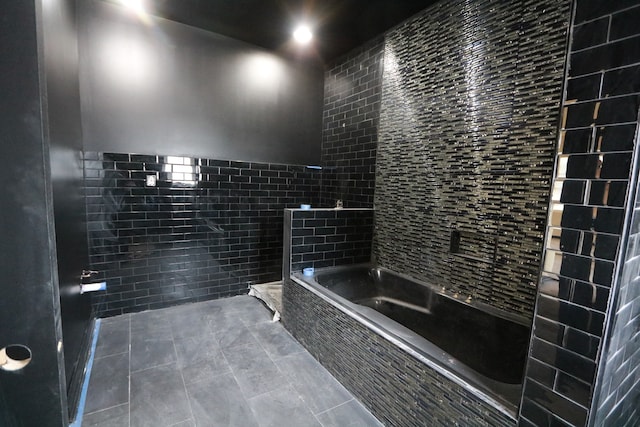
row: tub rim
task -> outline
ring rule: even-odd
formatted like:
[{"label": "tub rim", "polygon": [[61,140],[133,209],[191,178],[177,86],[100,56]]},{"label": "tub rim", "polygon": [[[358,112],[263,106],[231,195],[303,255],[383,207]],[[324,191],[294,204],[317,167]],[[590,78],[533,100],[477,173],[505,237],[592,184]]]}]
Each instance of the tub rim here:
[{"label": "tub rim", "polygon": [[[377,268],[412,281],[421,285],[427,286],[437,291],[438,288],[420,281],[370,263],[362,263],[316,269],[314,276],[303,276],[302,272],[291,272],[290,280],[308,290],[399,348],[445,377],[471,392],[484,402],[490,405],[513,420],[517,421],[518,408],[523,385],[502,383],[487,377],[471,369],[423,337],[406,327],[371,308],[359,305],[350,301],[318,283],[315,277],[319,274],[357,268]],[[511,315],[484,303],[481,308],[478,303],[470,304],[439,292],[439,294],[460,303],[468,305],[481,309],[489,307],[490,314],[499,313],[509,321],[511,317],[520,318],[516,315]],[[506,394],[517,396],[516,403],[501,396],[494,396],[495,392],[488,391],[492,388],[502,391]],[[516,322],[530,327],[530,325],[521,321]],[[286,318],[286,309],[284,314]]]}]

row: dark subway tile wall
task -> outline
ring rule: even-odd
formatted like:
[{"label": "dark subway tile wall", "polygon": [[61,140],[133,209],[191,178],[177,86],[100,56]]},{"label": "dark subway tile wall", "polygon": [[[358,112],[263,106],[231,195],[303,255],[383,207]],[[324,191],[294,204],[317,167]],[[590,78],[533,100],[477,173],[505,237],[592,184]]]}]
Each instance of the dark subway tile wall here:
[{"label": "dark subway tile wall", "polygon": [[315,294],[288,278],[284,282],[283,297],[283,323],[286,329],[380,420],[387,426],[419,427],[482,426],[486,427],[515,426],[515,420],[484,401],[472,392],[382,337]]},{"label": "dark subway tile wall", "polygon": [[[100,317],[246,293],[248,282],[263,283],[281,279],[283,244],[283,210],[305,203],[319,204],[320,172],[303,166],[244,162],[184,157],[109,153],[85,153],[86,188],[91,268],[100,272],[99,279],[107,281],[108,291],[94,302]],[[157,179],[157,186],[150,186],[145,182],[149,176]]]},{"label": "dark subway tile wall", "polygon": [[611,327],[605,339],[606,349],[601,362],[602,367],[598,376],[597,394],[594,400],[594,425],[605,426],[637,425],[640,421],[640,408],[638,404],[640,397],[640,227],[640,207],[639,196],[640,186],[636,183],[635,207],[631,220],[631,226],[629,238],[626,244],[626,253],[621,277],[614,291],[614,300],[611,305]]},{"label": "dark subway tile wall", "polygon": [[325,72],[325,85],[323,119],[322,155],[323,175],[323,206],[335,206],[336,200],[342,200],[345,207],[372,207],[375,182],[375,164],[381,96],[383,39],[376,39],[351,53]]},{"label": "dark subway tile wall", "polygon": [[[455,1],[440,2],[386,34],[385,41],[381,110],[377,154],[375,199],[376,219],[375,256],[382,266],[447,288],[508,311],[531,317],[542,249],[561,95],[571,1],[542,1],[495,2],[482,0],[473,2]],[[453,236],[460,237],[456,250],[450,251]],[[589,90],[589,84],[583,83],[577,90]],[[580,196],[572,193],[566,195],[576,201]],[[584,144],[576,141],[575,149],[580,150]],[[587,190],[577,183],[576,192]]]},{"label": "dark subway tile wall", "polygon": [[[521,425],[622,425],[626,422],[634,423],[632,416],[640,389],[637,384],[627,389],[629,375],[637,374],[629,366],[637,366],[640,344],[633,340],[633,317],[640,318],[640,304],[633,305],[638,286],[633,281],[640,265],[634,243],[622,242],[629,191],[634,152],[640,94],[640,27],[628,23],[639,15],[640,1],[577,0],[562,113],[562,124],[557,151],[557,165],[551,207],[553,213],[548,226],[542,278],[539,285],[532,340],[521,409]],[[614,275],[622,244],[628,247],[624,272],[634,271],[623,278],[618,289]],[[604,335],[606,324],[613,321],[612,343]],[[608,347],[608,354],[606,372],[599,363]],[[620,300],[618,312],[612,311],[612,301]],[[626,342],[615,341],[619,333]],[[598,393],[596,378],[601,384]]]},{"label": "dark subway tile wall", "polygon": [[370,262],[371,258],[371,247],[373,236],[373,209],[314,209],[310,210],[291,210],[291,271],[300,271],[304,268],[309,267],[318,268]]}]

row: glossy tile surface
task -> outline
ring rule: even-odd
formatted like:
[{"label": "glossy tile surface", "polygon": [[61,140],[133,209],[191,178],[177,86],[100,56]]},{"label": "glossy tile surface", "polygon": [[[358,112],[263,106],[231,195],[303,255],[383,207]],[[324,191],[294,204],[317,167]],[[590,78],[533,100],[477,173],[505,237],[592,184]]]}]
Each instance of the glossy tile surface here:
[{"label": "glossy tile surface", "polygon": [[[91,269],[101,272],[98,280],[106,280],[108,284],[106,293],[92,302],[102,317],[159,308],[241,294],[246,292],[248,282],[265,283],[281,279],[283,237],[282,230],[282,209],[297,207],[302,203],[319,204],[322,171],[298,165],[232,161],[189,157],[118,153],[85,152],[84,161]],[[153,186],[146,184],[149,176],[157,180]]]},{"label": "glossy tile surface", "polygon": [[[631,319],[640,317],[640,305],[629,291],[639,286],[634,281],[640,264],[637,223],[624,212],[633,199],[637,184],[632,168],[637,149],[638,110],[640,106],[640,29],[637,24],[640,16],[640,2],[636,0],[610,2],[599,0],[578,0],[575,4],[565,97],[563,104],[558,150],[558,159],[551,207],[555,214],[547,228],[547,247],[538,296],[520,419],[521,425],[596,425],[600,426],[639,425],[640,413],[637,405],[640,387],[637,373],[628,368],[638,364],[640,353]],[[629,241],[625,241],[624,226],[631,230]]]},{"label": "glossy tile surface", "polygon": [[90,384],[83,425],[98,427],[196,427],[236,426],[247,427],[288,426],[382,426],[375,418],[289,335],[280,323],[272,323],[272,313],[253,297],[239,296],[229,298],[103,319]]}]

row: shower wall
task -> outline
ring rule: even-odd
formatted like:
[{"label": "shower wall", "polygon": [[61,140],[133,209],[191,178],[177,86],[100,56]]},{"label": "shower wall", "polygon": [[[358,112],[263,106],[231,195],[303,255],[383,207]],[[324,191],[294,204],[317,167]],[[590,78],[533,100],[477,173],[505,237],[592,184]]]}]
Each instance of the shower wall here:
[{"label": "shower wall", "polygon": [[[262,283],[280,280],[282,276],[283,209],[298,207],[301,203],[319,204],[320,171],[303,166],[271,163],[243,162],[190,157],[86,152],[85,157],[87,203],[91,268],[100,272],[98,278],[108,282],[107,292],[93,301],[100,317],[246,293],[249,283]],[[148,186],[146,179],[150,176],[157,180],[155,186]]]},{"label": "shower wall", "polygon": [[337,200],[342,200],[345,207],[372,207],[375,182],[375,162],[381,101],[383,38],[378,38],[351,52],[346,56],[338,60],[325,71],[322,145],[322,173],[323,206],[335,206]]},{"label": "shower wall", "polygon": [[382,266],[446,288],[452,292],[528,317],[532,314],[546,218],[564,68],[570,1],[542,1],[500,2],[484,0],[471,2],[458,0],[438,3],[387,33],[384,44],[384,65],[377,152],[374,206],[376,213],[374,256]]}]

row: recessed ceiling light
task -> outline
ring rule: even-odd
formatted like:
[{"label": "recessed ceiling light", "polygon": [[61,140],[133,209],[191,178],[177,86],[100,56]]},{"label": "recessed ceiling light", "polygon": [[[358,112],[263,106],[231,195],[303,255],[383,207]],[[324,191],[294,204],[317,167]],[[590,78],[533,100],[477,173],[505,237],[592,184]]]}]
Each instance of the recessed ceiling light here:
[{"label": "recessed ceiling light", "polygon": [[299,26],[293,31],[293,36],[296,41],[301,44],[308,44],[313,37],[313,35],[309,26],[304,24]]},{"label": "recessed ceiling light", "polygon": [[127,7],[131,9],[138,14],[142,14],[145,13],[145,8],[143,3],[142,0],[120,0],[120,3]]}]

